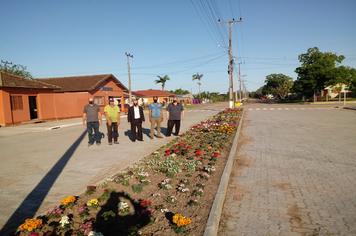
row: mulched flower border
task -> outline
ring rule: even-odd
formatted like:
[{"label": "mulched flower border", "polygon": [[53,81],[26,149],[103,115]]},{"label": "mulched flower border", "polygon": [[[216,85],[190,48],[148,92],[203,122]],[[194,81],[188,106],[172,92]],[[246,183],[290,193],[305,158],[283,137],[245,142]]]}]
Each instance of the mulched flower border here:
[{"label": "mulched flower border", "polygon": [[95,186],[88,186],[87,191],[79,196],[69,196],[61,200],[61,204],[44,214],[33,219],[29,219],[18,228],[17,235],[43,236],[58,235],[143,235],[172,235],[176,234],[195,235],[202,235],[208,218],[210,209],[230,150],[232,141],[242,114],[242,109],[227,109],[194,126],[181,136],[170,142],[125,170]]}]

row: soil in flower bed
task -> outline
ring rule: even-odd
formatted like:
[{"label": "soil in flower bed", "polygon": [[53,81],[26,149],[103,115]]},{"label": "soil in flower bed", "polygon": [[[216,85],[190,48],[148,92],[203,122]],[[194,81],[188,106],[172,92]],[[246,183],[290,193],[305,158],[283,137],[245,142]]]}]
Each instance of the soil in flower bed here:
[{"label": "soil in flower bed", "polygon": [[233,109],[228,109],[193,127],[182,136],[177,138],[135,164],[131,167],[96,186],[88,186],[87,192],[79,196],[63,199],[60,206],[56,207],[45,215],[36,218],[42,222],[36,224],[29,223],[21,225],[17,235],[109,235],[173,235],[177,234],[190,235],[202,235],[208,218],[211,206],[215,196],[237,126],[240,118],[241,110]]}]

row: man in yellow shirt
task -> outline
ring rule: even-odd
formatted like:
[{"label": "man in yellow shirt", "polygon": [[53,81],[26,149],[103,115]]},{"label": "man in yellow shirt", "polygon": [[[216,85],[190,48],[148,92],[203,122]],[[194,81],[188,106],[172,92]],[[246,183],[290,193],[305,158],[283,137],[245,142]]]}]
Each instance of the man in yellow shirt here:
[{"label": "man in yellow shirt", "polygon": [[111,98],[109,100],[109,105],[107,105],[105,106],[104,111],[106,118],[107,125],[108,139],[109,145],[112,145],[112,141],[114,138],[114,143],[116,144],[120,143],[118,141],[118,127],[120,124],[120,110],[118,106],[114,104],[114,100],[115,99]]}]

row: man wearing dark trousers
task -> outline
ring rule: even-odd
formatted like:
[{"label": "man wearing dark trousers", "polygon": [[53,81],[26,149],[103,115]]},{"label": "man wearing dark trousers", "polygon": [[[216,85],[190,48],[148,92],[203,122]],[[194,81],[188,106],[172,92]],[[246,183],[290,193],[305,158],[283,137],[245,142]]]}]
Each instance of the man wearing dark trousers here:
[{"label": "man wearing dark trousers", "polygon": [[145,120],[143,109],[142,107],[138,105],[138,102],[135,98],[133,101],[133,106],[130,107],[128,111],[128,122],[130,122],[131,126],[131,132],[132,136],[131,139],[134,143],[135,142],[137,138],[138,141],[143,141],[142,128],[142,122],[146,121]]},{"label": "man wearing dark trousers", "polygon": [[167,128],[167,136],[171,136],[174,125],[175,127],[175,131],[174,135],[178,136],[179,134],[180,127],[181,123],[181,119],[183,118],[184,114],[184,110],[183,106],[179,103],[178,104],[177,98],[174,98],[173,103],[169,104],[167,108],[167,115],[168,119]]},{"label": "man wearing dark trousers", "polygon": [[107,125],[108,143],[110,145],[112,145],[112,141],[114,138],[114,143],[116,144],[120,143],[118,141],[118,127],[120,124],[120,110],[118,106],[114,104],[116,103],[115,102],[113,98],[110,98],[109,100],[109,104],[105,106],[104,110],[106,118]]},{"label": "man wearing dark trousers", "polygon": [[93,98],[89,98],[89,104],[88,104],[84,107],[83,114],[83,125],[87,127],[88,137],[89,138],[88,142],[88,146],[92,146],[95,141],[97,145],[101,145],[101,135],[99,129],[99,127],[101,123],[101,116],[100,109],[98,105],[94,104]]}]

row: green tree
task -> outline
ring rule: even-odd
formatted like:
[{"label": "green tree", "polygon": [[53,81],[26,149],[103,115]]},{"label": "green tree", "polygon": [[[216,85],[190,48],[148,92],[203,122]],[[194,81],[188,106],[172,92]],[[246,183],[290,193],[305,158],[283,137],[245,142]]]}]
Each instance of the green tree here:
[{"label": "green tree", "polygon": [[266,77],[265,81],[265,85],[263,88],[263,93],[267,94],[271,94],[276,97],[280,99],[285,99],[288,94],[293,86],[293,79],[290,77],[286,75],[282,74],[271,74],[267,76]]},{"label": "green tree", "polygon": [[185,90],[180,88],[178,89],[169,91],[171,92],[178,95],[184,95],[189,94],[191,93],[187,90]]},{"label": "green tree", "polygon": [[32,79],[32,76],[30,72],[28,72],[26,67],[22,65],[18,64],[15,64],[11,62],[1,60],[0,67],[0,71],[23,77],[30,79]]},{"label": "green tree", "polygon": [[156,76],[160,79],[155,80],[156,85],[157,84],[161,84],[162,90],[163,91],[165,87],[166,82],[171,79],[169,77],[168,75],[163,75],[165,76]]},{"label": "green tree", "polygon": [[312,48],[309,48],[306,53],[299,55],[298,59],[301,63],[301,66],[296,68],[295,72],[299,75],[298,76],[293,89],[296,92],[308,97],[314,96],[320,91],[325,88],[326,85],[335,78],[335,70],[337,65],[343,61],[345,57],[342,55],[337,55],[331,52],[322,52],[316,47]]},{"label": "green tree", "polygon": [[329,80],[327,84],[327,85],[334,86],[334,88],[335,92],[339,93],[339,101],[341,101],[341,92],[343,83],[350,91],[355,90],[356,78],[356,69],[346,66],[340,66],[336,68],[335,68],[334,72],[333,79]]},{"label": "green tree", "polygon": [[195,73],[197,74],[193,74],[192,76],[192,80],[194,81],[196,80],[198,81],[197,85],[198,83],[198,91],[199,91],[198,95],[200,96],[200,92],[201,80],[203,76],[203,74]]}]

